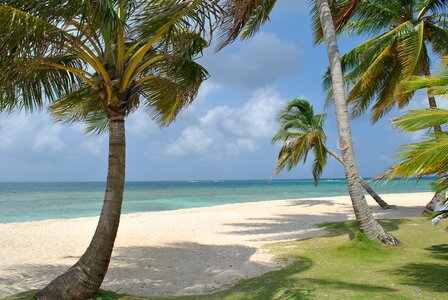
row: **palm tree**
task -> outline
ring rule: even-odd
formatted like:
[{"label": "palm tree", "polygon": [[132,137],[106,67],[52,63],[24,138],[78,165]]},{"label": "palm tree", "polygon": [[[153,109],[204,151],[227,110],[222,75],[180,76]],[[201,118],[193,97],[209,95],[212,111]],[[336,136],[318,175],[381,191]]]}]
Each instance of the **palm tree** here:
[{"label": "palm tree", "polygon": [[[419,177],[436,174],[445,174],[448,172],[448,134],[444,132],[427,133],[426,138],[422,142],[404,145],[400,149],[400,153],[397,157],[399,162],[382,176],[391,179],[398,177],[407,178],[416,176]],[[448,110],[436,108],[413,110],[400,117],[393,120],[394,125],[404,131],[413,132],[421,130],[427,130],[436,126],[448,125]],[[448,56],[445,56],[442,61],[444,64],[444,68],[438,72],[437,76],[433,77],[416,77],[403,84],[405,90],[412,91],[420,89],[427,89],[431,90],[433,95],[448,96]],[[444,175],[436,183],[436,192],[440,193],[444,191],[448,188],[448,177]],[[439,213],[447,213],[447,211],[443,211]],[[444,199],[446,204],[447,199]]]},{"label": "palm tree", "polygon": [[[402,145],[397,156],[398,163],[381,176],[390,180],[398,177],[403,178],[420,177],[436,174],[446,174],[448,171],[448,133],[444,132],[436,132],[432,133],[428,133],[423,141],[416,143]],[[394,125],[404,131],[414,132],[420,130],[426,130],[437,125],[440,126],[448,124],[448,110],[435,108],[414,110],[394,120]],[[448,188],[448,176],[441,176],[435,183],[435,192],[442,193]],[[448,213],[448,211],[439,211],[436,215]],[[441,203],[446,204],[448,199],[443,199]]]},{"label": "palm tree", "polygon": [[119,223],[123,198],[125,175],[125,118],[140,105],[144,106],[161,125],[167,125],[174,120],[180,110],[194,100],[201,82],[207,78],[207,71],[193,60],[208,45],[199,33],[216,20],[218,9],[211,1],[145,0],[132,1],[116,0],[46,0],[40,1],[11,0],[0,1],[0,107],[8,111],[19,109],[33,110],[48,102],[53,103],[52,110],[58,120],[69,122],[80,121],[87,122],[89,130],[98,132],[109,131],[109,153],[108,172],[103,206],[96,230],[89,246],[78,262],[65,273],[55,279],[36,295],[38,299],[85,299],[97,292],[107,271]]},{"label": "palm tree", "polygon": [[[444,0],[366,0],[358,2],[356,8],[351,12],[350,17],[337,29],[341,33],[374,36],[344,55],[341,59],[345,82],[350,91],[346,101],[352,105],[352,116],[358,116],[362,114],[372,106],[372,121],[375,122],[396,106],[402,108],[408,104],[414,95],[413,91],[403,91],[400,84],[412,76],[421,75],[430,76],[431,55],[430,50],[437,55],[442,56],[448,53],[448,26],[446,19],[448,1]],[[437,104],[432,92],[428,90],[428,100],[430,108],[436,108]],[[424,211],[430,210],[434,201],[439,201],[445,197],[445,193],[438,193]],[[325,75],[324,84],[328,90],[332,82],[328,70]],[[435,126],[434,131],[441,132],[440,126]]]},{"label": "palm tree", "polygon": [[[334,85],[333,87],[339,135],[343,151],[343,159],[348,188],[356,218],[360,226],[361,231],[371,239],[387,244],[395,245],[398,244],[398,240],[385,231],[381,226],[374,218],[366,201],[359,179],[359,174],[356,165],[352,143],[350,127],[344,92],[344,87],[338,47],[334,27],[334,23],[328,1],[324,0],[315,0],[315,11],[319,17],[323,35],[327,46],[331,72]],[[251,37],[258,31],[262,24],[269,20],[269,15],[276,3],[276,0],[263,1],[251,0],[230,0],[225,7],[227,13],[224,22],[224,31],[222,41],[218,49],[234,41],[241,34],[242,39]],[[337,11],[341,15],[340,22],[344,22],[345,19],[344,14],[350,15],[353,9],[346,1],[332,1],[332,8],[340,2],[344,4],[339,7]],[[348,3],[355,7],[359,0],[350,0]]]},{"label": "palm tree", "polygon": [[[317,186],[324,167],[326,166],[328,153],[343,165],[343,160],[336,152],[326,146],[327,137],[323,127],[326,119],[326,114],[319,114],[315,115],[313,107],[306,99],[293,99],[286,105],[285,109],[281,110],[277,116],[277,120],[280,124],[280,128],[272,140],[273,144],[282,140],[282,146],[279,152],[277,165],[273,173],[273,177],[287,167],[288,171],[297,166],[298,163],[303,160],[305,162],[310,151],[314,153],[314,159],[312,169],[312,173],[316,187]],[[371,187],[360,177],[361,185],[383,209],[389,209],[390,207],[379,195],[375,193]]]},{"label": "palm tree", "polygon": [[[393,167],[386,173],[388,178],[392,179],[398,177],[408,178],[415,176],[420,177],[448,171],[448,133],[444,132],[437,132],[433,133],[427,133],[425,140],[421,142],[404,145],[400,147],[400,153],[397,157],[399,163]],[[413,132],[430,128],[436,125],[444,125],[448,124],[448,110],[438,108],[413,110],[398,118],[394,119],[393,124],[404,131]]]},{"label": "palm tree", "polygon": [[335,111],[340,142],[345,171],[349,192],[357,221],[358,221],[361,231],[367,235],[370,239],[379,241],[385,244],[394,245],[399,243],[397,239],[391,235],[375,220],[365,199],[359,179],[360,178],[356,163],[354,152],[350,127],[350,122],[346,103],[344,82],[342,74],[342,70],[335,30],[330,8],[327,0],[316,0],[317,10],[319,14],[321,26],[330,64],[330,71],[333,84],[333,96],[335,107]]}]

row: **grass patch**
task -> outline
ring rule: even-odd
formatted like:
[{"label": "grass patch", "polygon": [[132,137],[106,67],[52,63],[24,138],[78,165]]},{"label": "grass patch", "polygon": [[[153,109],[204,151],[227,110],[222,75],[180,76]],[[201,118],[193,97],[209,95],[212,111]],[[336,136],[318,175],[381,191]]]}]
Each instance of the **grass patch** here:
[{"label": "grass patch", "polygon": [[[223,299],[230,300],[245,299],[396,299],[444,299],[448,290],[448,235],[442,224],[434,228],[426,218],[411,218],[407,219],[385,220],[379,222],[402,242],[397,247],[385,246],[369,240],[359,232],[355,222],[329,223],[320,226],[330,231],[327,236],[289,242],[272,244],[267,247],[278,254],[279,258],[293,261],[290,265],[282,269],[267,273],[258,277],[241,281],[230,289],[212,294],[190,297],[156,298],[133,297],[103,291],[93,299],[97,300],[190,299]],[[32,299],[33,291],[4,299],[9,300]]]}]

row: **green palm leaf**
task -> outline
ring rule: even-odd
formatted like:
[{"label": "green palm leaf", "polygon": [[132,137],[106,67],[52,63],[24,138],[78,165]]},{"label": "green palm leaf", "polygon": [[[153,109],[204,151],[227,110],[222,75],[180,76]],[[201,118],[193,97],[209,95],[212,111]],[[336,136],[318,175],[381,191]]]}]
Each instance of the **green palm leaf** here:
[{"label": "green palm leaf", "polygon": [[[372,108],[372,121],[375,122],[390,111],[394,107],[404,108],[410,101],[413,95],[413,90],[403,88],[403,83],[415,76],[420,76],[428,73],[430,64],[429,47],[439,56],[448,55],[448,29],[445,15],[447,11],[446,1],[414,0],[409,1],[393,0],[365,0],[359,2],[347,22],[338,28],[339,34],[349,34],[366,35],[371,38],[344,55],[341,60],[345,82],[349,91],[348,96],[348,101],[352,106],[352,116],[358,116]],[[331,80],[328,70],[324,75],[324,87],[328,94],[327,100],[331,100]],[[320,35],[316,35],[317,40]]]},{"label": "green palm leaf", "polygon": [[279,151],[277,165],[272,176],[274,176],[286,168],[289,171],[298,165],[301,161],[306,162],[309,152],[312,151],[314,155],[312,173],[316,186],[327,162],[326,137],[323,127],[326,118],[326,114],[315,114],[312,106],[306,99],[293,99],[278,113],[277,120],[280,125],[279,129],[271,141],[274,143],[281,140],[282,145]]},{"label": "green palm leaf", "polygon": [[418,110],[412,110],[400,117],[393,120],[393,124],[401,129],[401,130],[415,132],[413,131],[417,131],[440,125],[448,124],[448,110],[442,109],[422,109]]},{"label": "green palm leaf", "polygon": [[399,151],[402,152],[396,157],[399,159],[399,163],[392,168],[388,175],[388,177],[392,179],[398,177],[411,177],[416,176],[420,177],[428,175],[446,172],[448,164],[448,143],[448,134],[443,133],[439,134],[428,134],[428,139],[420,143],[408,144],[402,146]]}]

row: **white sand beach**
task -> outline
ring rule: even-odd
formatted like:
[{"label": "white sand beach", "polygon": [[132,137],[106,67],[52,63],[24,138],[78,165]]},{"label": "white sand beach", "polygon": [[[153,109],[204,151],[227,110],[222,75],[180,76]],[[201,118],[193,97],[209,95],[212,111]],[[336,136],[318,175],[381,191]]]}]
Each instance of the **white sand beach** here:
[{"label": "white sand beach", "polygon": [[[138,295],[178,295],[207,293],[230,285],[243,278],[259,275],[280,266],[263,246],[268,243],[308,237],[324,233],[316,228],[316,224],[332,221],[340,221],[353,218],[349,197],[328,197],[321,198],[256,202],[162,212],[154,212],[123,215],[110,267],[102,288],[117,292]],[[97,222],[97,218],[74,219],[0,224],[0,297],[31,289],[38,289],[75,262],[89,243]],[[423,207],[432,197],[432,193],[414,193],[410,194],[390,194],[381,196],[391,205],[397,205],[396,209],[383,211],[370,199],[368,199],[377,218],[400,218],[420,215]]]}]

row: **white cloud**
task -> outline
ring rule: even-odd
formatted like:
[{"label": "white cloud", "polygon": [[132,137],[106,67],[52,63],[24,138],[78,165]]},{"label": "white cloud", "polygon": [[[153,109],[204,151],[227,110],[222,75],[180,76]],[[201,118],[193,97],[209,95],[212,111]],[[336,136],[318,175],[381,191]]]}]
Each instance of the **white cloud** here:
[{"label": "white cloud", "polygon": [[219,157],[227,153],[231,155],[238,155],[242,153],[249,153],[259,151],[261,142],[268,143],[275,132],[276,126],[275,117],[277,112],[285,103],[274,88],[270,87],[259,89],[252,93],[248,101],[242,107],[217,106],[211,109],[201,117],[197,117],[193,124],[184,129],[179,137],[169,142],[166,146],[166,154],[176,156],[191,154],[195,154],[214,158]]},{"label": "white cloud", "polygon": [[244,138],[239,138],[234,141],[229,141],[227,144],[227,148],[230,154],[234,155],[238,155],[243,152],[257,152],[260,148],[256,140],[252,139]]},{"label": "white cloud", "polygon": [[202,83],[197,96],[195,100],[195,103],[200,103],[204,102],[213,94],[221,89],[222,89],[222,85],[215,82],[209,79],[203,83]]},{"label": "white cloud", "polygon": [[6,153],[10,152],[16,154],[18,152],[29,152],[29,148],[33,151],[42,153],[50,151],[60,151],[64,149],[65,145],[62,138],[62,133],[64,126],[56,123],[52,122],[50,117],[44,113],[24,114],[26,113],[17,113],[9,115],[2,115],[0,121],[0,139],[2,142],[0,146],[0,150]]},{"label": "white cloud", "polygon": [[139,109],[132,114],[127,121],[127,125],[126,130],[131,134],[142,137],[146,137],[152,135],[158,131],[159,127],[155,121],[151,118],[150,114],[146,113],[143,109]]},{"label": "white cloud", "polygon": [[181,136],[175,141],[168,144],[166,148],[166,152],[168,155],[179,156],[184,155],[190,153],[207,155],[212,153],[208,152],[214,141],[213,137],[208,136],[206,132],[202,129],[198,127],[192,126],[194,127],[188,127],[182,131]]}]

